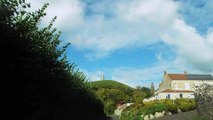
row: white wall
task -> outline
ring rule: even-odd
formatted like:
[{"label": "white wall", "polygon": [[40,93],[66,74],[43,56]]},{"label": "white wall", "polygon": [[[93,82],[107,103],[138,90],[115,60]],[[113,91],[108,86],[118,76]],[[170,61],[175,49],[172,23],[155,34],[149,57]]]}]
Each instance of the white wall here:
[{"label": "white wall", "polygon": [[156,97],[158,99],[166,99],[168,95],[169,94],[170,94],[170,99],[175,99],[180,98],[180,94],[184,95],[183,96],[183,98],[194,98],[194,94],[192,93],[187,93],[183,92],[175,93],[171,92],[169,93],[168,91],[168,93],[164,92],[163,93],[159,93]]}]

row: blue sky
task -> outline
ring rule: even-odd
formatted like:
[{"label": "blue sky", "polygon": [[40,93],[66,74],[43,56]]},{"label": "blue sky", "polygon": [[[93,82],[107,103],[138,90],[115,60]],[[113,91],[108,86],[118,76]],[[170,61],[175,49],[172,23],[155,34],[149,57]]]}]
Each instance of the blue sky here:
[{"label": "blue sky", "polygon": [[163,71],[165,70],[169,73],[182,73],[186,70],[190,73],[212,73],[213,69],[213,0],[35,0],[28,0],[34,10],[40,8],[45,2],[50,4],[47,10],[47,16],[42,20],[41,25],[47,25],[53,16],[57,16],[57,20],[54,25],[63,33],[60,38],[64,43],[71,42],[71,46],[67,50],[68,59],[71,63],[75,63],[80,70],[84,72],[89,81],[93,81],[100,80],[103,73],[106,79],[112,79],[129,85],[133,87],[138,86],[144,86],[149,87],[153,81],[157,88],[163,77]]}]

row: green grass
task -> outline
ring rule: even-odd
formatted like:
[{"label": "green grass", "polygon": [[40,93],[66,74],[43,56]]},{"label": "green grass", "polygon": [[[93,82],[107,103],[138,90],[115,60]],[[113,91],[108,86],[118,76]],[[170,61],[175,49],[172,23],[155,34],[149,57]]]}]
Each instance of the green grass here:
[{"label": "green grass", "polygon": [[97,81],[89,82],[89,83],[92,87],[92,88],[96,90],[101,88],[110,89],[118,89],[123,91],[129,95],[130,94],[131,94],[134,89],[134,88],[131,87],[125,84],[112,80],[100,80],[102,81]]},{"label": "green grass", "polygon": [[114,88],[119,89],[117,88],[124,89],[134,89],[129,86],[119,82],[112,80],[103,80],[101,81],[96,81],[90,82],[93,88],[94,87],[109,88]]}]

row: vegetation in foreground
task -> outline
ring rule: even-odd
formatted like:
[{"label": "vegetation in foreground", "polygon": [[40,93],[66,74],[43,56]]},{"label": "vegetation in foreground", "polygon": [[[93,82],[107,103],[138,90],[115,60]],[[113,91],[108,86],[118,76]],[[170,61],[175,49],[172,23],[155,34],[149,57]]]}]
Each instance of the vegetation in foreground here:
[{"label": "vegetation in foreground", "polygon": [[55,28],[51,28],[56,18],[53,19],[47,27],[41,28],[38,27],[41,20],[45,15],[45,10],[48,5],[47,3],[40,9],[34,12],[27,12],[26,8],[30,8],[30,4],[24,2],[26,0],[0,0],[0,53],[2,57],[0,64],[1,78],[1,84],[4,88],[2,96],[1,109],[3,110],[2,119],[12,120],[16,119],[29,120],[68,120],[72,119],[81,120],[103,120],[105,116],[102,102],[95,96],[90,88],[86,83],[84,75],[76,70],[74,66],[67,61],[65,51],[68,45],[61,45],[59,40],[60,34]]},{"label": "vegetation in foreground", "polygon": [[104,110],[106,114],[110,115],[114,114],[114,110],[116,109],[117,105],[124,103],[134,103],[138,104],[142,103],[143,99],[148,97],[151,96],[150,89],[145,87],[139,87],[139,85],[136,89],[128,86],[124,84],[111,80],[104,80],[100,81],[97,81],[88,83],[92,86],[92,88],[98,97],[103,101],[104,105]]},{"label": "vegetation in foreground", "polygon": [[155,116],[156,112],[165,112],[165,114],[168,114],[169,112],[173,114],[177,114],[179,109],[183,112],[191,111],[192,110],[196,109],[195,99],[176,99],[175,101],[166,99],[167,100],[159,100],[148,102],[146,102],[142,104],[135,104],[131,106],[123,111],[121,116],[121,120],[143,120],[143,117],[141,116],[146,116],[150,117],[151,115]]}]

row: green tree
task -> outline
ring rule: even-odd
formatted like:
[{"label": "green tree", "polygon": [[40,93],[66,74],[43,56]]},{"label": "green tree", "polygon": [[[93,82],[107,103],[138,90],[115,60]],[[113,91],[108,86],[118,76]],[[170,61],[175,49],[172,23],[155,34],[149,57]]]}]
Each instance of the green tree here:
[{"label": "green tree", "polygon": [[120,83],[116,81],[110,80],[106,80],[102,81],[98,81],[90,82],[93,89],[93,90],[97,91],[96,90],[104,88],[109,89],[117,89],[123,91],[126,95],[131,96],[134,89],[124,84]]},{"label": "green tree", "polygon": [[145,92],[145,98],[149,98],[151,96],[150,92],[150,88],[138,86],[137,85],[136,90],[139,90],[143,92],[144,94]]},{"label": "green tree", "polygon": [[1,83],[5,88],[2,97],[1,107],[4,112],[2,118],[3,119],[21,119],[26,120],[33,119],[48,120],[52,119],[56,120],[81,119],[79,120],[88,119],[96,120],[99,119],[104,119],[105,115],[103,109],[103,105],[100,100],[96,98],[89,86],[86,85],[85,76],[77,70],[75,69],[75,65],[68,62],[65,51],[69,44],[61,45],[59,38],[61,32],[57,32],[57,28],[51,28],[56,18],[55,16],[47,27],[41,28],[38,27],[42,17],[46,16],[45,10],[49,4],[46,4],[40,9],[34,12],[28,12],[24,9],[31,7],[29,3],[25,3],[25,0],[0,0],[0,53],[3,59],[0,60]]},{"label": "green tree", "polygon": [[133,93],[133,97],[132,95],[133,99],[133,102],[134,100],[135,104],[139,104],[143,103],[143,99],[145,98],[146,94],[143,92],[139,90],[135,90]]},{"label": "green tree", "polygon": [[104,109],[106,114],[113,114],[115,109],[116,109],[117,104],[118,104],[124,101],[124,102],[129,101],[130,97],[123,92],[123,91],[116,89],[110,89],[102,88],[96,91],[97,96],[99,96],[99,98],[103,101],[104,105]]},{"label": "green tree", "polygon": [[105,114],[106,112],[109,116],[110,115],[114,114],[114,110],[116,109],[116,106],[115,102],[111,101],[107,101],[108,102],[105,102],[104,108]]},{"label": "green tree", "polygon": [[[128,107],[122,111],[120,119],[123,120],[143,120],[142,115],[142,110],[141,112],[142,108],[140,107],[139,108],[137,104],[137,106],[133,105],[129,106],[131,107]],[[140,106],[142,105],[138,105]]]},{"label": "green tree", "polygon": [[153,82],[151,83],[151,87],[150,94],[153,95],[154,95],[155,89]]}]

